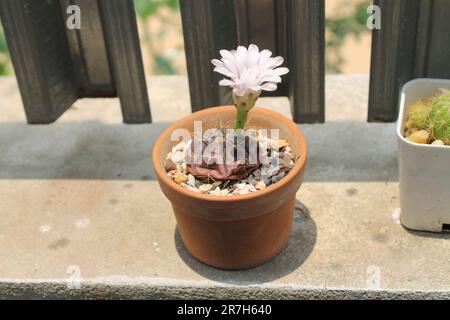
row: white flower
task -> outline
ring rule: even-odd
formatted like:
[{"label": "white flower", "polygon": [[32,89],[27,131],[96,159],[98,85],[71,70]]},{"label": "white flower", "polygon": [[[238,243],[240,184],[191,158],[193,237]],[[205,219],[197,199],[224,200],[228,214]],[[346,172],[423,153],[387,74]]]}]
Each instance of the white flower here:
[{"label": "white flower", "polygon": [[218,84],[222,86],[229,86],[233,88],[233,93],[237,96],[243,96],[249,93],[256,93],[258,96],[261,90],[268,91],[273,91],[277,89],[277,83],[281,82],[281,76],[289,72],[288,68],[284,67],[279,67],[285,60],[280,56],[276,57],[272,57],[272,52],[268,50],[262,50],[261,53],[256,45],[252,44],[247,48],[243,46],[238,46],[237,50],[220,50],[222,60],[214,59],[210,62],[215,66],[214,71],[223,74],[231,79],[222,79]]}]

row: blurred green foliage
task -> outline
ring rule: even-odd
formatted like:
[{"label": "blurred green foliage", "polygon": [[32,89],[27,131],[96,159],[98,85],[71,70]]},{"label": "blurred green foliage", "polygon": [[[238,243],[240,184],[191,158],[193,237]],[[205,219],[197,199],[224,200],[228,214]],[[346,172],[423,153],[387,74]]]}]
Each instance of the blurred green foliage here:
[{"label": "blurred green foliage", "polygon": [[[334,17],[326,18],[326,25],[327,34],[326,47],[326,67],[327,73],[341,73],[342,66],[345,61],[340,50],[346,38],[351,35],[357,38],[355,39],[360,39],[361,34],[371,31],[365,26],[368,18],[367,7],[372,4],[372,0],[362,0],[347,14],[339,14]],[[350,1],[348,5],[351,5]]]},{"label": "blurred green foliage", "polygon": [[[158,10],[164,7],[176,12],[180,11],[179,4],[179,0],[134,0],[135,8],[138,16],[141,20],[144,26],[143,29],[143,37],[141,40],[148,49],[154,60],[152,74],[177,74],[172,55],[162,53],[157,50],[151,33],[150,33],[148,24],[150,18],[158,16]],[[162,26],[157,35],[158,40],[160,40],[166,36],[166,32],[164,27],[171,23],[165,19],[161,19]],[[182,37],[181,30],[180,31],[180,37]],[[180,50],[182,48],[176,48]]]},{"label": "blurred green foliage", "polygon": [[9,75],[13,73],[13,71],[10,58],[9,53],[4,35],[3,29],[0,23],[0,76],[3,75]]}]

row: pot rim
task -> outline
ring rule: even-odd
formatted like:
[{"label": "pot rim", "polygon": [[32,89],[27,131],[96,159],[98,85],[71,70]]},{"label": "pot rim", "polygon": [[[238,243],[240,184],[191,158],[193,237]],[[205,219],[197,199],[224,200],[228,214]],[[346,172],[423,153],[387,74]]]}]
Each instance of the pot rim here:
[{"label": "pot rim", "polygon": [[421,148],[435,148],[450,151],[450,146],[445,145],[443,146],[440,145],[422,144],[415,143],[408,140],[403,136],[404,126],[404,118],[406,110],[406,98],[407,92],[411,86],[417,83],[421,83],[426,82],[438,84],[446,83],[446,84],[450,85],[450,79],[428,78],[417,78],[409,81],[404,84],[401,90],[401,94],[399,104],[399,112],[397,120],[397,126],[396,131],[399,142],[410,146],[418,149]]},{"label": "pot rim", "polygon": [[273,111],[259,107],[253,107],[250,113],[256,112],[265,114],[270,117],[274,118],[285,125],[292,131],[294,136],[300,137],[300,147],[303,149],[293,167],[286,176],[276,183],[262,190],[245,195],[221,196],[197,193],[187,189],[179,185],[169,178],[163,165],[160,161],[161,155],[161,150],[159,147],[165,139],[170,139],[172,131],[178,128],[181,121],[193,121],[203,113],[211,112],[211,108],[217,112],[228,111],[232,108],[235,111],[235,105],[228,105],[226,106],[218,106],[201,110],[193,113],[175,122],[165,129],[157,139],[154,144],[152,151],[152,160],[155,171],[159,179],[175,192],[181,193],[188,197],[207,202],[232,202],[257,199],[262,197],[281,188],[287,184],[299,174],[306,164],[306,160],[308,152],[308,145],[306,139],[297,124],[285,116]]}]

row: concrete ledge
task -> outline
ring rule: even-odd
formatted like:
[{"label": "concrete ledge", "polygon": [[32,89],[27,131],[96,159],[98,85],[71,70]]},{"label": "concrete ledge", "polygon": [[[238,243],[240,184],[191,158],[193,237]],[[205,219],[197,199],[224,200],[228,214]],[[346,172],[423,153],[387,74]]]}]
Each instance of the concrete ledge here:
[{"label": "concrete ledge", "polygon": [[[116,99],[81,100],[57,122],[47,126],[29,126],[25,124],[17,88],[13,78],[0,79],[0,196],[0,297],[39,298],[294,298],[322,299],[331,298],[450,298],[450,234],[427,234],[405,230],[399,223],[399,210],[395,128],[393,124],[369,124],[365,122],[368,76],[328,76],[327,81],[327,124],[301,126],[310,143],[310,159],[305,183],[298,193],[293,232],[287,247],[278,257],[264,265],[250,270],[234,272],[216,270],[199,263],[187,253],[179,237],[169,203],[161,193],[151,166],[150,151],[156,136],[172,121],[189,112],[187,84],[185,77],[151,77],[148,82],[153,113],[157,122],[150,125],[121,125],[120,109]],[[282,98],[266,98],[259,103],[288,114],[287,100]]]},{"label": "concrete ledge", "polygon": [[93,299],[192,299],[273,299],[277,300],[290,299],[300,300],[375,299],[419,300],[442,299],[450,299],[449,291],[424,291],[402,290],[376,290],[344,288],[325,288],[303,287],[294,285],[288,286],[273,286],[269,285],[263,286],[249,285],[243,286],[203,283],[199,281],[174,281],[170,279],[149,279],[145,278],[123,279],[100,279],[83,281],[81,288],[76,290],[68,289],[66,281],[47,280],[27,282],[4,282],[0,284],[3,299]]}]

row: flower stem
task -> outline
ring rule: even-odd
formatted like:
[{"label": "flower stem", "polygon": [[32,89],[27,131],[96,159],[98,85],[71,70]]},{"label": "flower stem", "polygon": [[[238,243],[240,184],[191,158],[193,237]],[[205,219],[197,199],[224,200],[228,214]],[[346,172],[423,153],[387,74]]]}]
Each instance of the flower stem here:
[{"label": "flower stem", "polygon": [[247,116],[249,111],[253,108],[258,97],[260,93],[261,92],[251,93],[251,92],[243,96],[237,96],[233,94],[233,99],[237,110],[236,121],[235,129],[243,129],[247,120]]},{"label": "flower stem", "polygon": [[242,108],[237,108],[237,112],[235,129],[243,129],[247,120],[247,116],[248,112],[246,109]]}]

